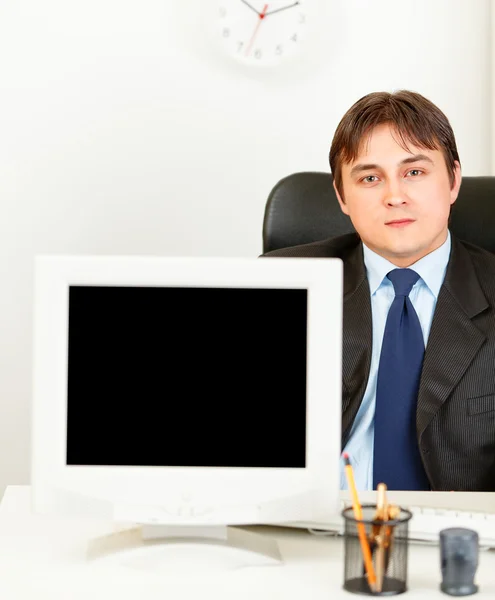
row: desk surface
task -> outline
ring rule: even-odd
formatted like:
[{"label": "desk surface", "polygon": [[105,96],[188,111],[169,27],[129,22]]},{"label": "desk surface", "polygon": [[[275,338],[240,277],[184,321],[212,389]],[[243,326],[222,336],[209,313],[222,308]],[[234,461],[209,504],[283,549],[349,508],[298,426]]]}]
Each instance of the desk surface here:
[{"label": "desk surface", "polygon": [[[216,600],[245,598],[261,600],[280,597],[286,600],[358,598],[342,589],[343,570],[342,539],[316,537],[304,531],[277,527],[251,527],[247,529],[271,536],[278,540],[285,564],[277,566],[261,566],[255,562],[244,568],[236,568],[241,564],[235,550],[205,546],[198,548],[175,545],[173,561],[161,566],[161,570],[147,571],[114,563],[88,563],[84,558],[85,545],[89,538],[113,531],[116,525],[92,520],[43,517],[30,514],[30,491],[28,486],[9,486],[0,505],[0,597],[9,599],[64,600],[136,599],[143,600],[187,599]],[[440,590],[439,547],[411,545],[409,560],[409,590],[404,599],[447,598]],[[476,598],[495,598],[495,551],[480,552],[480,561],[476,580],[481,589]]]}]

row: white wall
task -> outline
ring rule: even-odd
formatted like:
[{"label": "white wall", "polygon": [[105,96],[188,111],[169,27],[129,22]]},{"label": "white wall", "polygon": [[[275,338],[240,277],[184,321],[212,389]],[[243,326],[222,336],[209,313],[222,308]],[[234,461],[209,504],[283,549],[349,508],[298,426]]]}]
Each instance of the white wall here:
[{"label": "white wall", "polygon": [[354,101],[370,91],[409,88],[425,94],[447,113],[455,129],[465,175],[488,174],[490,167],[490,0],[367,0],[321,0],[320,36],[315,36],[312,52],[293,68],[260,75],[232,65],[210,49],[198,17],[209,0],[43,0],[2,0],[0,10],[0,294],[0,494],[6,484],[28,483],[33,256],[38,253],[124,253],[176,255],[258,255],[261,251],[261,227],[266,196],[277,179],[298,170],[328,170],[327,157],[332,135],[340,117]]}]

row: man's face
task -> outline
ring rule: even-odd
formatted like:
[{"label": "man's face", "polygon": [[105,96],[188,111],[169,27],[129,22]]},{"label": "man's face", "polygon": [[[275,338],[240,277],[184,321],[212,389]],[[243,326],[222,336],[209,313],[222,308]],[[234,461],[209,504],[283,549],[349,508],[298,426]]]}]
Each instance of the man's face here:
[{"label": "man's face", "polygon": [[337,194],[342,211],[349,216],[361,239],[369,248],[399,267],[407,267],[437,248],[446,240],[450,207],[456,201],[461,181],[460,165],[456,163],[455,181],[452,186],[443,154],[438,150],[429,150],[408,144],[410,151],[404,150],[394,138],[399,138],[387,123],[374,128],[369,139],[365,139],[355,160],[342,165],[342,183],[344,198]]}]

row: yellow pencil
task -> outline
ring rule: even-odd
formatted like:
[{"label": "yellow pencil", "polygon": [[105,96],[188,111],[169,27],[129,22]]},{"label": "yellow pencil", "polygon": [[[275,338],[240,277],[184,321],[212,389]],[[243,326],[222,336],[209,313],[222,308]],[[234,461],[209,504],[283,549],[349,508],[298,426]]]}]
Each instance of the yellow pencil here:
[{"label": "yellow pencil", "polygon": [[[376,581],[376,575],[373,566],[371,552],[367,537],[364,523],[358,522],[356,525],[364,561],[368,581],[371,591],[375,591]],[[344,453],[343,457],[345,462],[345,468],[349,489],[351,494],[354,516],[357,521],[362,521],[363,518],[361,505],[358,496],[355,484],[354,477],[348,454]]]}]

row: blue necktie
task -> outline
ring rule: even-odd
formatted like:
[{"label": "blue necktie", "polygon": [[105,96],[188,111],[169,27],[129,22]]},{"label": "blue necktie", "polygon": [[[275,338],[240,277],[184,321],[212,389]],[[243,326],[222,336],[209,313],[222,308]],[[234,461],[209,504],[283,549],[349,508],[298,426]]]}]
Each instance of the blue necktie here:
[{"label": "blue necktie", "polygon": [[378,370],[374,427],[373,489],[381,482],[386,483],[389,489],[402,490],[429,490],[430,486],[420,457],[416,432],[416,407],[425,347],[419,319],[408,296],[413,286],[419,278],[419,274],[410,269],[393,269],[387,276],[394,286],[395,296],[387,316]]}]

